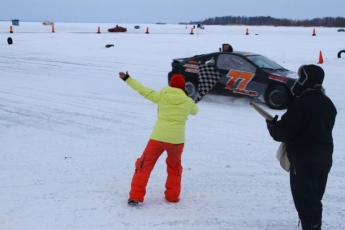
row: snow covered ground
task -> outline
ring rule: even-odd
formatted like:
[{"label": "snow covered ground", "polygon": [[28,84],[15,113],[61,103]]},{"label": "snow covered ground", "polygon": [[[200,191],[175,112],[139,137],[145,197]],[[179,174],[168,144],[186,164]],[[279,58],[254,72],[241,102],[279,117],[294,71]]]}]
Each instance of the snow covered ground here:
[{"label": "snow covered ground", "polygon": [[[179,229],[276,230],[301,229],[290,193],[288,175],[280,166],[275,156],[279,143],[273,141],[266,129],[265,121],[249,104],[249,99],[208,95],[198,103],[199,111],[198,115],[190,117],[187,123],[187,139],[183,156],[183,173],[181,199],[177,204],[166,203],[163,195],[166,176],[165,155],[161,157],[151,175],[144,203],[137,207],[128,207],[127,200],[135,161],[141,154],[147,142],[156,118],[156,106],[139,95],[118,78],[118,72],[128,70],[131,75],[145,85],[158,90],[167,84],[167,75],[171,68],[171,59],[216,51],[225,43],[231,44],[235,50],[249,51],[265,55],[287,68],[296,71],[301,64],[317,64],[320,50],[324,60],[322,65],[326,74],[324,84],[327,94],[337,106],[338,114],[333,134],[335,147],[333,164],[324,198],[323,230],[345,230],[345,56],[337,59],[337,53],[345,48],[345,33],[339,33],[336,28],[316,28],[316,36],[312,36],[313,28],[222,26],[208,26],[204,29],[193,30],[194,35],[190,35],[190,26],[180,25],[141,25],[139,30],[134,29],[134,24],[119,24],[128,28],[128,33],[108,33],[107,29],[116,25],[107,24],[55,23],[55,33],[51,32],[51,26],[42,26],[42,22],[22,22],[9,33],[10,22],[0,22],[0,230],[71,230],[156,229],[164,230]],[[272,115],[282,115],[285,111],[275,111],[261,104]],[[7,37],[13,38],[13,45],[7,45]],[[112,48],[106,49],[105,44],[115,44]],[[96,34],[99,25],[102,34]],[[144,34],[147,27],[150,34]],[[248,27],[249,35],[244,35]]]}]

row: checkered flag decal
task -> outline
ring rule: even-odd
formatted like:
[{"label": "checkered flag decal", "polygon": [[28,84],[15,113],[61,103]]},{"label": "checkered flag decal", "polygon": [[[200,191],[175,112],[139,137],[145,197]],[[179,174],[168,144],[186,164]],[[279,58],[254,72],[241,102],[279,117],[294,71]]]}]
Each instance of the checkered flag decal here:
[{"label": "checkered flag decal", "polygon": [[198,77],[198,83],[199,81],[198,87],[199,95],[194,99],[195,103],[199,102],[208,92],[209,90],[213,88],[215,84],[220,80],[221,74],[217,71],[215,69],[213,65],[211,67],[210,63],[207,63],[207,64],[199,62],[198,65],[199,70]]}]

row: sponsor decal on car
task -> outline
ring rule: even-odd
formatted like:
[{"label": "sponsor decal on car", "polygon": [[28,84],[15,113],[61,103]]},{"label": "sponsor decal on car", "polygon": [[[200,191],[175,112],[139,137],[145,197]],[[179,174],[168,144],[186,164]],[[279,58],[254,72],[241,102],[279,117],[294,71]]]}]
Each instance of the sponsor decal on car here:
[{"label": "sponsor decal on car", "polygon": [[258,94],[258,92],[249,90],[235,89],[234,88],[233,92],[236,93],[252,96],[257,96]]},{"label": "sponsor decal on car", "polygon": [[197,69],[187,68],[186,67],[185,72],[195,73],[199,73],[199,70]]},{"label": "sponsor decal on car", "polygon": [[285,77],[283,77],[271,74],[270,76],[269,74],[269,79],[285,83],[289,80]]},{"label": "sponsor decal on car", "polygon": [[189,60],[188,63],[193,64],[197,64],[198,62],[194,60]]},{"label": "sponsor decal on car", "polygon": [[182,66],[186,68],[185,71],[186,72],[194,73],[198,73],[199,71],[198,66],[197,64],[193,64],[187,63]]},{"label": "sponsor decal on car", "polygon": [[189,68],[193,68],[198,69],[198,65],[196,64],[187,64],[189,63],[183,65],[183,67]]}]

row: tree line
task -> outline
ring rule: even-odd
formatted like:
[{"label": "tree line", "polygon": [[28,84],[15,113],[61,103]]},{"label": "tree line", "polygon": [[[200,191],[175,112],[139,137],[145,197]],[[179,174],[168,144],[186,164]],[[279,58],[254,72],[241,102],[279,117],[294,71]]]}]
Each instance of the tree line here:
[{"label": "tree line", "polygon": [[285,19],[279,19],[267,16],[257,16],[253,17],[237,16],[224,16],[222,17],[208,18],[202,21],[192,21],[188,24],[218,25],[247,25],[270,26],[286,26],[301,27],[299,26],[306,27],[345,27],[345,17],[332,17],[316,18],[309,20],[295,20],[289,19],[283,18]]}]

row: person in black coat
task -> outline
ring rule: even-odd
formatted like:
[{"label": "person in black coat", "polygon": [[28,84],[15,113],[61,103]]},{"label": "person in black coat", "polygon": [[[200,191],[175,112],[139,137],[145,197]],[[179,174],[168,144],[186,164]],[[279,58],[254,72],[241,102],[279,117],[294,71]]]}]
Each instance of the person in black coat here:
[{"label": "person in black coat", "polygon": [[332,165],[333,143],[332,132],[337,112],[336,108],[330,99],[322,92],[322,85],[324,77],[324,71],[320,66],[314,65],[302,65],[298,71],[299,77],[291,89],[292,94],[296,97],[285,113],[278,122],[277,114],[272,121],[266,120],[268,130],[272,138],[277,141],[286,143],[286,149],[288,158],[290,162],[290,184],[293,200],[301,222],[303,230],[320,230],[322,223],[322,203],[321,201],[325,191],[328,175]]}]

